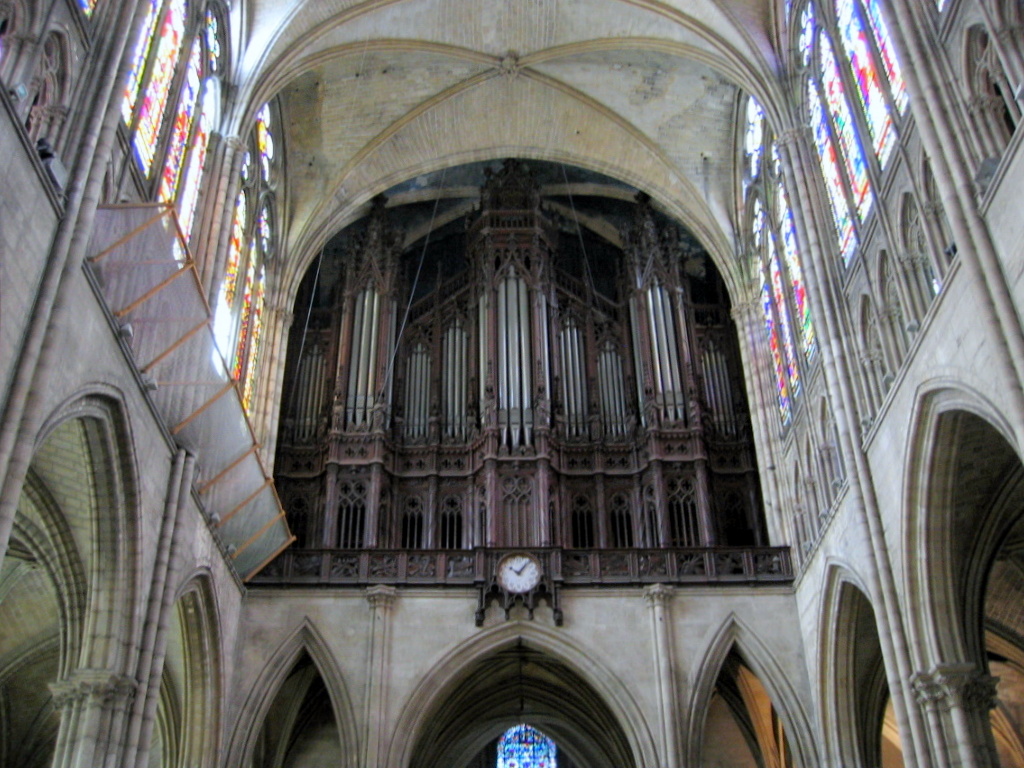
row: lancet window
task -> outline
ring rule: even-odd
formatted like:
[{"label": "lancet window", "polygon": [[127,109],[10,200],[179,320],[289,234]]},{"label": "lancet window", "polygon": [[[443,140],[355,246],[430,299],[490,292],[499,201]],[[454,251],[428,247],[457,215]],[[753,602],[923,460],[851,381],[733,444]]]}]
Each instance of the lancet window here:
[{"label": "lancet window", "polygon": [[235,201],[224,274],[214,309],[214,332],[218,347],[231,375],[238,383],[243,405],[248,413],[251,409],[258,382],[268,273],[273,264],[276,235],[274,212],[274,186],[276,182],[276,166],[273,153],[273,112],[269,102],[258,111],[247,151],[243,157],[240,175],[240,188]]},{"label": "lancet window", "polygon": [[836,230],[839,253],[845,264],[852,259],[859,241],[858,229],[874,205],[874,182],[890,160],[898,138],[898,122],[909,101],[899,65],[878,0],[836,0],[835,8],[817,8],[812,2],[805,5],[800,13],[797,43],[797,62],[805,77],[804,97]]},{"label": "lancet window", "polygon": [[[321,271],[307,273],[295,310],[311,320],[293,327],[285,376],[277,481],[285,496],[318,476],[319,528],[343,530],[342,508],[329,501],[341,482],[365,482],[365,523],[357,548],[561,547],[582,549],[695,546],[759,541],[756,478],[735,330],[723,281],[695,239],[660,215],[645,196],[613,204],[621,235],[610,242],[597,232],[575,233],[548,210],[543,186],[525,164],[509,160],[499,172],[483,166],[479,204],[465,221],[448,223],[426,243],[405,244],[401,214],[378,198],[364,219],[327,246]],[[789,298],[801,278],[788,270],[781,243],[778,260]],[[715,505],[715,497],[744,499],[741,505]]]},{"label": "lancet window", "polygon": [[784,426],[792,419],[793,400],[801,395],[801,369],[813,361],[817,351],[817,339],[804,284],[797,232],[778,158],[778,152],[773,133],[760,106],[752,96],[747,100],[747,118],[744,139],[746,208],[749,219],[749,240],[762,287],[761,301],[769,350],[771,355],[780,417]]},{"label": "lancet window", "polygon": [[219,8],[211,5],[200,11],[184,0],[149,0],[142,30],[133,50],[133,66],[123,95],[121,115],[136,164],[145,181],[157,176],[155,194],[157,200],[175,205],[183,235],[188,241],[193,228],[210,134],[219,116],[223,42]]}]

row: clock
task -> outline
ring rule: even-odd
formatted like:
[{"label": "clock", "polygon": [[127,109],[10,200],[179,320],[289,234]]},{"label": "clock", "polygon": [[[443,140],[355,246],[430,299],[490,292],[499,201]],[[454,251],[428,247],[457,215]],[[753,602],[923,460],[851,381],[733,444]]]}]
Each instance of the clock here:
[{"label": "clock", "polygon": [[529,592],[539,584],[542,575],[540,562],[532,555],[525,553],[513,553],[505,556],[498,564],[496,577],[498,583],[502,589],[511,594],[521,595]]}]

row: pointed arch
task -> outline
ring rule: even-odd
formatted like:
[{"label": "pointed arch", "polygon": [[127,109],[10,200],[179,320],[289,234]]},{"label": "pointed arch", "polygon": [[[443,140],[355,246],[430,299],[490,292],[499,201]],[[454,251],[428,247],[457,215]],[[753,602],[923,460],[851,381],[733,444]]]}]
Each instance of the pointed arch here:
[{"label": "pointed arch", "polygon": [[598,695],[624,736],[635,765],[655,765],[659,761],[653,733],[628,688],[616,674],[598,661],[593,654],[576,642],[549,628],[532,623],[505,622],[481,633],[454,647],[421,676],[420,681],[401,707],[385,764],[395,766],[407,766],[411,764],[417,744],[427,730],[431,719],[444,694],[454,690],[466,673],[479,663],[501,652],[513,650],[519,646],[548,656],[574,673]]},{"label": "pointed arch", "polygon": [[951,533],[950,484],[954,482],[957,441],[954,435],[957,416],[964,415],[973,417],[1003,440],[1020,462],[1021,452],[1015,431],[996,406],[977,390],[961,381],[933,378],[919,387],[907,434],[905,473],[903,481],[904,521],[900,537],[901,560],[906,563],[904,591],[911,635],[909,644],[918,669],[927,669],[936,662],[973,661],[981,652],[980,647],[971,652],[960,621],[950,621],[950,616],[959,616],[951,563],[941,554],[946,551]]},{"label": "pointed arch", "polygon": [[694,668],[700,670],[700,675],[692,688],[690,700],[684,722],[688,723],[685,764],[700,765],[703,747],[705,719],[719,678],[728,656],[735,650],[749,668],[760,680],[783,724],[796,765],[805,768],[820,764],[815,738],[807,714],[801,705],[799,696],[771,652],[751,629],[734,613],[730,613],[713,636],[699,662]]},{"label": "pointed arch", "polygon": [[309,617],[305,617],[292,633],[274,651],[252,686],[242,706],[228,750],[228,765],[252,765],[257,740],[262,726],[279,691],[298,661],[305,653],[311,659],[328,692],[345,761],[339,768],[357,768],[359,755],[355,716],[343,675],[332,651],[318,628]]},{"label": "pointed arch", "polygon": [[[869,589],[852,564],[832,558],[827,564],[820,601],[817,687],[820,692],[820,712],[826,761],[840,765],[867,765],[876,763],[888,730],[882,727],[887,705],[891,700],[875,619],[875,605]],[[866,623],[870,619],[874,645]],[[871,616],[864,614],[864,606],[870,610]]]},{"label": "pointed arch", "polygon": [[183,765],[213,765],[220,751],[221,715],[224,689],[220,616],[211,574],[204,569],[190,575],[179,590],[175,602],[183,652],[184,676],[180,720],[183,724],[181,744],[183,752],[180,760]]},{"label": "pointed arch", "polygon": [[87,622],[80,657],[73,664],[82,668],[111,670],[121,674],[131,674],[131,655],[139,618],[133,608],[141,599],[141,543],[139,539],[139,489],[131,429],[121,393],[112,387],[95,385],[70,397],[45,420],[37,436],[30,472],[35,471],[45,478],[47,464],[56,468],[65,453],[79,463],[76,469],[91,488],[89,497],[63,473],[55,473],[49,481],[68,483],[67,496],[81,501],[89,523],[88,533],[78,545],[87,572],[88,594]]}]

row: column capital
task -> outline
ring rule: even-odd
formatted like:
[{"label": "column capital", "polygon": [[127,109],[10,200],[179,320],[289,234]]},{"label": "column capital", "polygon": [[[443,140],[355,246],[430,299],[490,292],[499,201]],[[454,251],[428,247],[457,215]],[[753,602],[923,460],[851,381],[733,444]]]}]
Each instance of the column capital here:
[{"label": "column capital", "polygon": [[247,143],[245,139],[236,135],[223,135],[223,140],[226,146],[235,152],[245,152],[248,148]]},{"label": "column capital", "polygon": [[913,675],[910,681],[918,702],[924,706],[939,707],[946,711],[955,708],[986,712],[997,705],[996,686],[998,678],[979,671],[970,663],[951,663],[937,665],[927,672],[919,672]]},{"label": "column capital", "polygon": [[932,670],[935,680],[943,689],[950,704],[974,710],[987,711],[995,707],[997,702],[996,693],[997,678],[979,671],[970,663],[938,665]]},{"label": "column capital", "polygon": [[808,140],[811,134],[811,130],[809,126],[800,125],[784,129],[776,135],[776,140],[779,146],[788,149],[795,146],[799,146],[800,143]]},{"label": "column capital", "polygon": [[393,605],[397,595],[396,587],[378,584],[371,586],[366,589],[366,598],[369,605],[372,610],[380,609],[386,611]]},{"label": "column capital", "polygon": [[643,593],[644,599],[648,606],[653,608],[658,606],[663,607],[671,601],[674,595],[675,590],[668,585],[657,583],[645,587]]},{"label": "column capital", "polygon": [[137,682],[131,677],[117,674],[104,670],[81,669],[74,672],[68,677],[50,684],[54,709],[60,709],[73,703],[90,699],[105,704],[117,698],[121,698],[129,701],[133,698],[138,686]]},{"label": "column capital", "polygon": [[735,322],[739,323],[748,319],[755,315],[760,313],[761,309],[760,302],[756,299],[737,301],[730,309],[730,315]]}]

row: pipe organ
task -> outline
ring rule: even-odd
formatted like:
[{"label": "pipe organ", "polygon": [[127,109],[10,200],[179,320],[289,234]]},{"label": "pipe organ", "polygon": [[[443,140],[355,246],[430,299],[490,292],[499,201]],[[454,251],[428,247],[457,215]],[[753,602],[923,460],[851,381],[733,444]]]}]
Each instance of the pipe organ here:
[{"label": "pipe organ", "polygon": [[[655,213],[646,197],[628,205],[617,243],[604,248],[600,264],[592,264],[574,223],[547,211],[541,186],[523,164],[509,160],[500,171],[486,173],[478,207],[457,232],[442,241],[424,270],[425,245],[403,247],[398,218],[378,199],[358,232],[348,233],[320,282],[307,279],[296,301],[296,316],[310,315],[307,328],[295,323],[290,340],[276,472],[279,492],[306,549],[464,549],[478,547],[560,547],[569,549],[762,545],[760,495],[734,329],[722,280],[693,239]],[[437,278],[419,279],[436,267]]]}]

